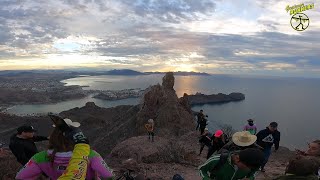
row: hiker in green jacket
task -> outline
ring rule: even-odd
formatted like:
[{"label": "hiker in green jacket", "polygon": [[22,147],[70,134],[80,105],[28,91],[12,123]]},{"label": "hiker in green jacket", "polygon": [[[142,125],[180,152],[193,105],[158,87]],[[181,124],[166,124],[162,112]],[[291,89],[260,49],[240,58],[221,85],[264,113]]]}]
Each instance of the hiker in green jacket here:
[{"label": "hiker in green jacket", "polygon": [[229,154],[224,154],[213,156],[207,160],[204,164],[199,167],[200,176],[202,177],[202,180],[234,180],[245,179],[254,180],[254,175],[261,165],[264,159],[264,155],[262,151],[258,149],[251,148],[240,151],[239,153]]},{"label": "hiker in green jacket", "polygon": [[290,160],[289,164],[286,169],[285,175],[279,177],[273,180],[318,180],[318,177],[315,172],[319,169],[319,165],[316,160],[311,158],[303,157],[302,158],[301,156],[294,159]]}]

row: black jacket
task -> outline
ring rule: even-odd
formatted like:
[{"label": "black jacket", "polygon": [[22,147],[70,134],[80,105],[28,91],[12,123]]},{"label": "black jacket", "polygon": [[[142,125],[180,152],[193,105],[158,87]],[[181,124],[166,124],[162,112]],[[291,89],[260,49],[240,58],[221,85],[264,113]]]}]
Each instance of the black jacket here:
[{"label": "black jacket", "polygon": [[211,146],[211,137],[210,139],[209,135],[202,135],[200,138],[199,142],[205,144],[207,146]]},{"label": "black jacket", "polygon": [[202,119],[199,123],[200,124],[200,128],[204,128],[203,129],[209,124],[207,124],[207,120],[206,119]]},{"label": "black jacket", "polygon": [[16,136],[18,135],[14,134],[12,137],[11,135],[9,147],[10,149],[17,159],[17,161],[23,165],[25,165],[34,154],[38,153],[38,150],[34,142],[42,141],[44,140],[48,140],[48,138],[47,137],[39,136],[34,136],[33,139],[23,139]]},{"label": "black jacket", "polygon": [[276,130],[277,131],[271,132],[268,127],[267,128],[258,132],[257,137],[257,144],[262,147],[265,148],[271,148],[275,143],[275,149],[276,151],[279,147],[280,137],[280,132]]},{"label": "black jacket", "polygon": [[197,123],[201,123],[199,122],[206,117],[205,116],[204,114],[199,112],[197,115]]},{"label": "black jacket", "polygon": [[219,151],[225,144],[225,142],[221,139],[223,138],[218,138],[218,141],[215,141],[215,136],[214,135],[210,138],[212,139],[212,143],[214,151]]}]

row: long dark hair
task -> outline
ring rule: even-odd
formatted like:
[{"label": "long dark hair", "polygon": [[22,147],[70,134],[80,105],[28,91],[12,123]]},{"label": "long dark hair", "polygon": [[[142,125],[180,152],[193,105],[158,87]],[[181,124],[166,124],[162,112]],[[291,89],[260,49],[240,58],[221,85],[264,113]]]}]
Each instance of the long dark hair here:
[{"label": "long dark hair", "polygon": [[54,128],[54,129],[50,136],[49,142],[48,149],[53,150],[52,154],[49,155],[50,162],[53,162],[54,160],[55,154],[58,152],[65,152],[72,151],[74,148],[74,143],[66,138],[63,134],[64,133],[57,128]]}]

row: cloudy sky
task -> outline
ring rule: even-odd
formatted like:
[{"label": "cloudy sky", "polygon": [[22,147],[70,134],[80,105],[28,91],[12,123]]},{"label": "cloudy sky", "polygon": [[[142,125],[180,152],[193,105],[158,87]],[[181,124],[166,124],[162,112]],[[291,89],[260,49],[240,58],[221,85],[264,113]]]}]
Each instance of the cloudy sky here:
[{"label": "cloudy sky", "polygon": [[[224,74],[251,74],[297,76],[320,77],[320,0],[307,1],[263,0],[117,0],[0,0],[0,70],[23,69],[56,69],[79,68],[116,69],[128,68],[143,71],[197,71]],[[294,30],[290,24],[291,15],[285,10],[287,5],[294,5],[300,3],[314,3],[316,8],[305,12],[310,19],[310,25],[307,30],[300,32]]]}]

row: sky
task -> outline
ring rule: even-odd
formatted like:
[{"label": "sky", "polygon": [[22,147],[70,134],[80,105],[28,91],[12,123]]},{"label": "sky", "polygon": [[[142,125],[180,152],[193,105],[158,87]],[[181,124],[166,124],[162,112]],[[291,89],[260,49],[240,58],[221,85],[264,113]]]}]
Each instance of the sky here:
[{"label": "sky", "polygon": [[[195,71],[216,74],[242,74],[310,77],[320,77],[320,0],[307,1],[295,0],[290,1],[284,0],[143,0],[30,0],[0,0],[0,70],[41,69],[96,69],[100,70],[119,69],[131,69],[141,71]],[[310,18],[310,26],[304,31],[295,31],[290,24],[291,15],[285,10],[287,5],[292,6],[302,3],[307,4],[314,3],[315,8],[304,12]]]}]

